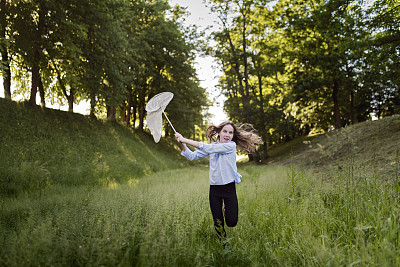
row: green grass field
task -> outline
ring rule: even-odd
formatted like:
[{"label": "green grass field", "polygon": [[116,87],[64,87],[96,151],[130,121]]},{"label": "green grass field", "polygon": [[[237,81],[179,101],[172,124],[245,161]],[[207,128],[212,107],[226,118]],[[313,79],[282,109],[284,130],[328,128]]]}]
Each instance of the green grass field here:
[{"label": "green grass field", "polygon": [[[192,164],[181,158],[173,143],[154,144],[148,135],[129,131],[121,126],[89,120],[82,116],[47,110],[33,109],[23,105],[0,101],[1,145],[1,158],[0,266],[323,266],[400,266],[399,157],[399,117],[361,124],[322,136],[312,137],[273,148],[269,165],[239,164],[239,171],[243,176],[241,184],[237,185],[239,204],[239,221],[236,228],[227,228],[229,244],[224,250],[216,237],[208,202],[208,170],[206,166]],[[365,141],[361,139],[382,127],[392,127]]]}]

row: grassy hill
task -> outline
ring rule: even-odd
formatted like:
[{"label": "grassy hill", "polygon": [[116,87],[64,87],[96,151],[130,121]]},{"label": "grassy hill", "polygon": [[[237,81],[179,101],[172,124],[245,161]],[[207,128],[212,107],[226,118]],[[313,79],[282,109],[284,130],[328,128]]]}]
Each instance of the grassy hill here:
[{"label": "grassy hill", "polygon": [[0,194],[13,195],[22,191],[42,189],[56,185],[107,185],[111,183],[131,183],[141,177],[146,176],[158,171],[182,167],[186,162],[179,158],[179,151],[170,142],[162,140],[157,145],[149,134],[138,131],[133,131],[123,126],[99,120],[92,120],[83,115],[56,110],[31,106],[25,103],[17,103],[0,98],[0,182],[1,186]]},{"label": "grassy hill", "polygon": [[400,154],[400,114],[374,121],[368,121],[349,126],[337,131],[332,131],[325,134],[312,136],[303,137],[278,146],[272,147],[269,152],[269,163],[288,165],[292,162],[303,167],[324,170],[339,170],[350,164],[364,169],[369,172],[378,172],[382,174],[392,175],[399,168]]}]

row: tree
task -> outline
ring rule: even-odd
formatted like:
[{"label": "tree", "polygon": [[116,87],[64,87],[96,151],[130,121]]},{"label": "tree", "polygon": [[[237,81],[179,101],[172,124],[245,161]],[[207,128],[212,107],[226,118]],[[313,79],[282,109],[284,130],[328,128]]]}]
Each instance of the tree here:
[{"label": "tree", "polygon": [[[328,130],[330,125],[334,125],[335,129],[339,129],[348,118],[344,117],[345,103],[350,100],[353,104],[354,98],[350,97],[354,91],[350,88],[355,85],[352,80],[357,68],[357,62],[364,47],[366,35],[364,31],[361,8],[357,1],[328,0],[330,1],[307,1],[301,5],[294,5],[286,9],[281,9],[285,19],[282,24],[285,29],[287,37],[291,42],[293,47],[290,52],[290,57],[293,62],[291,70],[291,78],[293,86],[293,93],[296,97],[297,104],[302,109],[313,106],[316,117],[312,118],[311,124],[324,130]],[[282,1],[280,5],[285,5],[286,1]]]},{"label": "tree", "polygon": [[363,77],[364,86],[369,90],[369,99],[371,103],[369,111],[375,114],[378,118],[400,113],[400,87],[399,58],[400,54],[399,50],[400,44],[400,5],[398,1],[388,0],[378,0],[369,8],[368,13],[370,18],[368,26],[372,29],[371,47],[366,54],[366,62],[365,73]]},{"label": "tree", "polygon": [[[1,13],[2,25],[1,30],[2,36],[0,45],[2,56],[8,57],[11,68],[14,72],[14,78],[18,87],[14,93],[29,95],[30,102],[36,105],[36,93],[40,92],[42,106],[46,103],[45,98],[55,101],[68,101],[69,111],[73,112],[73,104],[83,99],[90,99],[92,117],[106,110],[110,120],[116,120],[118,116],[122,116],[129,125],[133,116],[134,128],[137,117],[140,130],[145,128],[145,116],[144,107],[149,98],[160,91],[173,91],[180,104],[168,111],[171,118],[181,122],[183,128],[192,133],[192,124],[202,124],[202,112],[207,103],[205,90],[199,86],[193,66],[195,40],[190,32],[179,23],[179,19],[183,14],[179,7],[171,8],[166,1],[142,0],[138,1],[128,0],[62,0],[58,1],[40,0],[18,1],[10,3],[3,0],[1,7],[9,13]],[[199,97],[200,101],[193,101],[192,96]],[[29,79],[31,88],[26,85]]]},{"label": "tree", "polygon": [[225,109],[232,120],[251,122],[262,137],[264,144],[261,153],[264,159],[268,159],[267,145],[273,142],[271,132],[280,128],[279,124],[284,120],[284,106],[286,102],[284,95],[283,73],[285,64],[282,51],[282,37],[281,30],[275,26],[276,12],[271,9],[272,4],[268,1],[236,1],[232,2],[226,1],[212,1],[212,10],[218,14],[221,22],[221,30],[213,33],[218,44],[215,50],[215,56],[220,60],[224,74],[221,78],[219,85],[227,97],[225,104]]},{"label": "tree", "polygon": [[235,114],[236,119],[243,121],[252,122],[252,110],[250,106],[249,62],[250,55],[249,50],[248,37],[252,25],[250,19],[252,9],[254,6],[254,1],[235,0],[237,1],[210,1],[209,3],[212,12],[216,13],[220,21],[221,27],[221,32],[214,32],[214,38],[218,45],[215,50],[214,56],[221,61],[225,73],[231,77],[221,81],[229,83],[221,86],[229,85],[224,88],[231,102],[236,104],[240,101],[240,111]]},{"label": "tree", "polygon": [[42,86],[47,78],[42,76],[47,65],[46,55],[53,45],[50,40],[52,40],[55,29],[58,25],[52,22],[57,13],[53,1],[43,0],[32,0],[30,1],[16,1],[13,23],[9,26],[14,33],[15,44],[13,47],[13,53],[17,54],[16,60],[21,67],[31,72],[31,81],[29,102],[33,105],[36,105],[36,95],[39,89],[43,106],[45,103],[45,88]]},{"label": "tree", "polygon": [[9,50],[10,45],[13,41],[12,38],[13,34],[9,31],[13,27],[6,27],[12,24],[11,20],[12,8],[13,6],[11,1],[7,0],[0,0],[0,43],[1,63],[0,68],[2,73],[3,79],[4,95],[6,99],[11,99],[11,67],[10,69],[11,56]]},{"label": "tree", "polygon": [[[174,93],[174,100],[169,105],[166,111],[170,119],[179,126],[179,131],[185,134],[193,136],[194,124],[202,124],[202,110],[207,104],[205,90],[199,86],[193,66],[194,52],[194,40],[189,37],[184,28],[177,21],[182,14],[178,6],[171,11],[173,17],[167,18],[166,13],[170,8],[167,2],[161,1],[154,2],[136,1],[130,6],[139,21],[134,24],[128,24],[136,27],[129,27],[129,32],[133,39],[133,43],[137,44],[130,65],[131,79],[127,87],[132,89],[130,94],[133,98],[128,97],[125,102],[134,106],[134,121],[138,118],[138,128],[142,131],[145,127],[145,105],[152,96],[163,91],[169,91]],[[171,133],[166,126],[165,131],[167,135]]]}]

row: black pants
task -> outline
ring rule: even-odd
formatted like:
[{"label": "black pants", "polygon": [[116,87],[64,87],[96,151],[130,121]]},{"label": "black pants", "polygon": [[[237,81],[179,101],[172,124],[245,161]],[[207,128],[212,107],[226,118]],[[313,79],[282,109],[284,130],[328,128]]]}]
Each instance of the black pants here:
[{"label": "black pants", "polygon": [[[219,237],[226,237],[226,233],[224,227],[225,222],[228,227],[234,227],[237,225],[238,217],[238,202],[236,193],[235,182],[224,185],[210,185],[209,200],[215,228]],[[223,209],[223,203],[225,207]]]}]

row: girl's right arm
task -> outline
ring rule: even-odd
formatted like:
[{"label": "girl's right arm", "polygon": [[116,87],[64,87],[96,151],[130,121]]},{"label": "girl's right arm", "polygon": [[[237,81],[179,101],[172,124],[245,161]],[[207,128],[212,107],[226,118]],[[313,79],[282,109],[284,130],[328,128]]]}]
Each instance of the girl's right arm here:
[{"label": "girl's right arm", "polygon": [[200,142],[185,138],[179,133],[175,133],[176,140],[181,143],[184,151],[188,150],[187,149],[186,143],[208,154],[217,153],[225,154],[230,153],[236,153],[236,143],[231,141],[232,142],[224,143],[205,144],[202,142]]},{"label": "girl's right arm", "polygon": [[[185,138],[179,133],[175,133],[176,140],[182,144],[182,146],[185,146],[183,145],[188,144],[196,148],[199,148],[199,143],[200,142],[189,139]],[[183,147],[184,150],[186,149]]]},{"label": "girl's right arm", "polygon": [[194,151],[189,150],[186,144],[188,144],[195,147],[195,148],[199,148],[199,142],[192,140],[184,138],[183,137],[181,134],[177,133],[175,135],[177,141],[181,143],[183,151],[182,151],[181,155],[185,156],[187,159],[192,160],[196,160],[200,158],[205,157],[209,155],[210,154],[197,149]]}]

